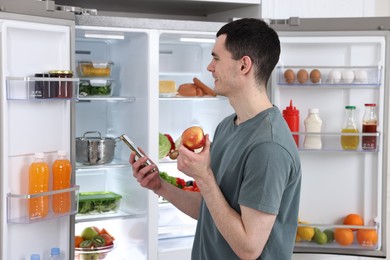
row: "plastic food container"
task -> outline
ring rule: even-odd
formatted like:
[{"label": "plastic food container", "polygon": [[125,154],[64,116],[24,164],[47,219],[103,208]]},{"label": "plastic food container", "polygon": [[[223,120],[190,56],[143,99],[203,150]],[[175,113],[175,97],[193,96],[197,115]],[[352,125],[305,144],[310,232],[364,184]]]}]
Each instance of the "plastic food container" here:
[{"label": "plastic food container", "polygon": [[111,96],[113,91],[113,80],[99,79],[91,79],[89,80],[80,80],[78,94],[79,92],[79,97],[87,97],[96,96],[100,97],[105,96]]},{"label": "plastic food container", "polygon": [[113,64],[112,62],[79,62],[79,76],[82,77],[110,77]]},{"label": "plastic food container", "polygon": [[111,192],[83,192],[79,194],[78,214],[94,214],[109,213],[113,213],[117,212],[120,206],[120,203],[122,196],[118,194]]}]

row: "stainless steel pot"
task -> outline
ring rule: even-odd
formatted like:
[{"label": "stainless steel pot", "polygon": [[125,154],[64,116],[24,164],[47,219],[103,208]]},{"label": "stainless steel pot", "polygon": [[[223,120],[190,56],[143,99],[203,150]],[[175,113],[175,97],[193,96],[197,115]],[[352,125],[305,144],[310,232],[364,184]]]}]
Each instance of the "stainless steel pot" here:
[{"label": "stainless steel pot", "polygon": [[89,131],[84,133],[82,137],[76,138],[76,162],[85,164],[86,165],[92,165],[111,163],[114,157],[115,147],[116,142],[119,141],[119,138],[102,137],[100,131]]}]

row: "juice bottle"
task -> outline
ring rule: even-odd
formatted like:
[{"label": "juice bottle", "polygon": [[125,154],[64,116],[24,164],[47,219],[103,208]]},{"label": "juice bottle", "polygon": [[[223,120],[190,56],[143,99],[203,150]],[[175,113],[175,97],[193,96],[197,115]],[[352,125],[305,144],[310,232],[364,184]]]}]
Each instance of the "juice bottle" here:
[{"label": "juice bottle", "polygon": [[[57,154],[58,158],[54,161],[52,169],[53,177],[53,190],[58,190],[65,189],[70,187],[72,167],[70,162],[67,158],[67,153],[64,151],[58,151]],[[70,212],[71,204],[71,198],[69,190],[68,192],[59,193],[53,195],[52,206],[54,214],[64,214]]]},{"label": "juice bottle", "polygon": [[[363,117],[362,130],[363,133],[370,133],[372,134],[377,133],[377,128],[378,122],[376,113],[375,108],[376,108],[376,104],[365,104],[365,112]],[[375,150],[377,145],[377,136],[362,136],[362,149],[367,150]]]},{"label": "juice bottle", "polygon": [[358,148],[359,142],[359,135],[352,135],[354,133],[359,133],[359,131],[356,125],[354,116],[354,112],[356,108],[355,106],[347,106],[345,107],[346,113],[346,120],[343,128],[341,132],[344,133],[349,133],[350,135],[341,135],[341,145],[344,150],[355,150]]},{"label": "juice bottle", "polygon": [[[29,194],[34,194],[43,192],[47,192],[49,188],[49,169],[48,165],[44,160],[44,153],[36,153],[34,161],[30,166],[29,171]],[[29,207],[28,211],[30,219],[35,219],[44,218],[48,215],[49,207],[49,200],[48,196],[39,196],[34,198],[30,198],[28,203]]]}]

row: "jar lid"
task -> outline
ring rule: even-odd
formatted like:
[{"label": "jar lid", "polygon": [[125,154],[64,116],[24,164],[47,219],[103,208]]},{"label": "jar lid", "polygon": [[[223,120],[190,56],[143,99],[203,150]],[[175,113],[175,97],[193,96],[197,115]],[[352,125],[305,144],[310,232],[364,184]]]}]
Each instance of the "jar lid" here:
[{"label": "jar lid", "polygon": [[69,75],[73,75],[73,71],[71,70],[51,70],[50,69],[49,74],[60,74]]},{"label": "jar lid", "polygon": [[356,109],[356,106],[345,106],[345,109],[349,109],[353,110]]},{"label": "jar lid", "polygon": [[310,108],[309,111],[309,113],[319,113],[319,109],[317,108]]},{"label": "jar lid", "polygon": [[377,105],[373,103],[367,103],[369,104],[365,104],[365,106],[375,107]]}]

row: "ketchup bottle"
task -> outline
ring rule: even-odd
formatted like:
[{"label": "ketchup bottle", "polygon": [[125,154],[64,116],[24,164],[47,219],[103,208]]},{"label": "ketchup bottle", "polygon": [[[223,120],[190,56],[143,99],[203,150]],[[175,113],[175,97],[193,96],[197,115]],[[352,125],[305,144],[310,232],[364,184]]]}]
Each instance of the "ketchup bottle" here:
[{"label": "ketchup bottle", "polygon": [[[283,116],[287,123],[292,133],[293,132],[299,132],[299,110],[295,109],[297,108],[293,106],[292,101],[291,99],[290,102],[290,106],[286,107],[285,111],[284,109],[283,112]],[[294,134],[293,137],[296,143],[297,147],[299,147],[299,136],[298,134]]]}]

